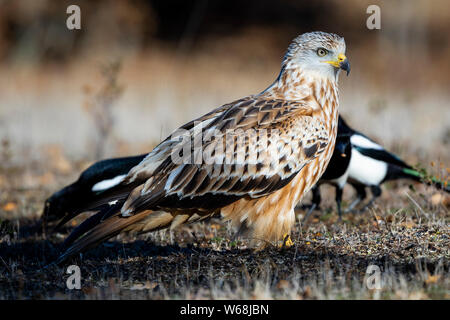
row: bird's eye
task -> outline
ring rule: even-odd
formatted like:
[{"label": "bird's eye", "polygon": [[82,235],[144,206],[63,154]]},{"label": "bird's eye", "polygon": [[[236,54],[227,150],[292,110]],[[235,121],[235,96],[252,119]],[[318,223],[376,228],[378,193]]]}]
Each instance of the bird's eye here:
[{"label": "bird's eye", "polygon": [[317,52],[316,50],[318,56],[321,57],[325,56],[328,52],[327,50],[323,48],[319,48],[318,50],[317,48]]}]

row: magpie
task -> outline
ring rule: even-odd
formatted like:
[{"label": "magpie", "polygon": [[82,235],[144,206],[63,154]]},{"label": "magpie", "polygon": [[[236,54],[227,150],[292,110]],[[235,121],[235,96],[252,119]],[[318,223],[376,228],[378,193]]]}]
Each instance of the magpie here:
[{"label": "magpie", "polygon": [[56,192],[45,201],[43,216],[45,222],[52,222],[63,218],[57,227],[68,221],[72,214],[77,212],[80,204],[88,202],[93,202],[104,192],[119,184],[130,170],[144,159],[147,154],[144,154],[135,156],[107,159],[95,163],[81,173],[78,180]]},{"label": "magpie", "polygon": [[375,200],[383,193],[380,185],[387,181],[402,179],[408,179],[433,185],[450,193],[450,187],[445,183],[433,177],[429,178],[406,163],[397,156],[389,152],[365,135],[349,127],[343,118],[339,115],[339,121],[336,145],[333,155],[325,172],[317,184],[312,190],[313,194],[312,203],[309,210],[305,216],[304,221],[306,220],[313,210],[319,207],[321,200],[319,188],[321,184],[327,183],[336,187],[336,202],[340,220],[342,216],[341,206],[342,192],[345,185],[347,182],[357,191],[357,197],[347,208],[346,212],[353,210],[357,205],[367,197],[366,187],[370,188],[372,197],[360,211],[363,211],[372,205]]},{"label": "magpie", "polygon": [[342,215],[341,208],[342,193],[348,177],[349,172],[349,168],[352,152],[351,138],[352,132],[343,119],[339,115],[338,124],[338,133],[336,139],[334,151],[326,170],[319,181],[312,189],[313,196],[311,205],[305,205],[304,208],[309,208],[303,220],[306,221],[312,212],[317,208],[319,208],[321,201],[321,197],[319,188],[321,184],[327,183],[333,185],[336,191],[336,196],[335,196],[339,218]]}]

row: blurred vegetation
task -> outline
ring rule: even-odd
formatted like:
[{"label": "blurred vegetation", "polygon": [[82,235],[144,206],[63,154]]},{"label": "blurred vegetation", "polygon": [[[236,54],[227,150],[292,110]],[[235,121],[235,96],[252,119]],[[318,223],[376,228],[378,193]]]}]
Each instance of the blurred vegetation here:
[{"label": "blurred vegetation", "polygon": [[89,113],[96,129],[97,129],[97,140],[95,150],[95,158],[99,160],[105,157],[105,150],[108,140],[112,134],[115,120],[112,110],[113,107],[124,91],[124,87],[118,82],[118,78],[121,68],[121,61],[115,61],[101,66],[101,73],[103,80],[103,86],[94,94],[89,86],[85,86],[84,89],[87,99],[84,105],[85,110]]},{"label": "blurred vegetation", "polygon": [[[450,44],[448,33],[450,26],[450,11],[446,0],[427,1],[423,0],[408,1],[328,0],[305,1],[283,0],[275,2],[268,0],[233,1],[180,0],[154,1],[137,0],[129,1],[123,0],[75,1],[81,7],[82,19],[82,30],[70,31],[65,27],[66,9],[74,1],[30,0],[2,0],[0,4],[0,63],[22,62],[49,63],[63,63],[88,51],[117,49],[139,51],[149,49],[156,45],[168,46],[183,52],[202,50],[201,42],[212,41],[244,33],[249,29],[260,29],[265,31],[266,37],[273,38],[275,47],[284,49],[287,42],[299,33],[318,29],[345,35],[346,39],[351,39],[352,48],[371,45],[381,41],[388,51],[399,54],[418,55],[442,62],[448,57]],[[371,3],[381,6],[383,32],[368,32],[366,25],[366,9]],[[416,67],[424,65],[422,60]]]},{"label": "blurred vegetation", "polygon": [[[441,158],[449,140],[448,88],[450,84],[450,66],[450,12],[447,0],[345,0],[326,0],[304,1],[288,0],[210,1],[80,0],[0,0],[0,139],[9,140],[13,151],[28,150],[29,156],[37,154],[35,148],[58,145],[69,157],[96,159],[100,157],[145,152],[179,125],[225,102],[264,89],[276,76],[282,55],[291,39],[303,32],[320,30],[342,34],[347,41],[347,54],[352,64],[352,75],[340,83],[342,111],[350,123],[364,123],[363,131],[388,147],[411,144],[413,152],[419,155],[411,161],[429,160],[423,151],[437,150],[433,155]],[[120,60],[122,64],[116,79],[122,88],[106,103],[99,101],[105,79],[101,67]],[[366,26],[367,8],[371,3],[381,7],[381,30],[368,30]],[[81,7],[81,30],[66,29],[67,7],[75,3]],[[96,113],[79,107],[89,105],[109,105]],[[106,136],[110,145],[101,145]]]}]

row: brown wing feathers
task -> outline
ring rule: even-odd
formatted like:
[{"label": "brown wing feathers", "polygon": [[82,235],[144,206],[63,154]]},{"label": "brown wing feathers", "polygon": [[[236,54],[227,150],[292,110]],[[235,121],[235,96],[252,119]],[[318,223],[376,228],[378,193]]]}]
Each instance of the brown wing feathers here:
[{"label": "brown wing feathers", "polygon": [[[269,100],[248,97],[231,104],[225,105],[202,117],[183,126],[183,129],[190,130],[191,138],[194,138],[194,127],[199,121],[204,124],[201,134],[209,130],[215,130],[221,134],[203,143],[203,149],[216,150],[217,145],[225,142],[219,138],[225,137],[227,130],[248,129],[269,130],[267,134],[268,144],[273,149],[268,149],[265,141],[255,140],[254,145],[248,141],[240,145],[236,144],[237,139],[241,138],[238,133],[233,138],[236,146],[232,152],[235,157],[239,152],[243,154],[243,163],[230,163],[196,164],[192,163],[176,164],[170,161],[171,149],[178,144],[166,138],[144,161],[130,171],[127,178],[114,189],[118,196],[108,194],[96,204],[106,205],[111,200],[118,200],[116,204],[105,208],[75,229],[65,242],[66,250],[59,260],[61,261],[73,254],[86,249],[117,234],[126,229],[130,231],[135,223],[135,229],[149,231],[162,227],[187,221],[196,213],[199,218],[215,213],[219,209],[239,199],[247,197],[257,198],[271,193],[282,188],[310,161],[323,151],[323,147],[313,137],[305,137],[301,142],[306,153],[298,145],[297,132],[289,133],[293,126],[310,126],[312,110],[300,102],[291,102],[273,99]],[[255,147],[257,163],[252,163],[249,153],[250,146]],[[225,153],[215,152],[213,159],[226,159]],[[270,131],[278,132],[278,137]]]},{"label": "brown wing feathers", "polygon": [[[117,212],[102,223],[98,223],[92,226],[90,224],[84,226],[86,227],[82,229],[91,228],[80,240],[72,239],[70,243],[64,244],[66,249],[56,262],[59,263],[65,260],[70,256],[88,249],[118,234],[131,225],[142,220],[152,213],[151,211],[144,211],[131,217],[124,218]],[[87,230],[83,230],[79,233],[85,232]]]}]

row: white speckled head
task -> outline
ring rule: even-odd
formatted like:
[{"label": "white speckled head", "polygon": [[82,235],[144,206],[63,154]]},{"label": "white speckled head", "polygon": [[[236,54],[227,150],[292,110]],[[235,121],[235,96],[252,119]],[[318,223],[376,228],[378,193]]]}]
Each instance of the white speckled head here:
[{"label": "white speckled head", "polygon": [[349,62],[345,56],[346,46],[344,38],[332,33],[318,32],[305,33],[295,38],[289,46],[282,64],[283,69],[288,70],[296,69],[304,73],[311,73],[337,81],[340,69],[346,70],[349,73],[350,67]]}]

